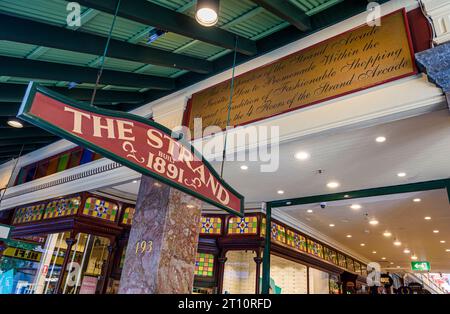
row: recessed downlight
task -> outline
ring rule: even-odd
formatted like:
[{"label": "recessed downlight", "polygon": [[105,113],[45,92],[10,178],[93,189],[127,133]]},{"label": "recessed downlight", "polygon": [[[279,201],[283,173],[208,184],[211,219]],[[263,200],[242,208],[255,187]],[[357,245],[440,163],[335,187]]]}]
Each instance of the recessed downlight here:
[{"label": "recessed downlight", "polygon": [[383,234],[383,236],[388,237],[389,237],[393,234],[389,231],[385,231]]},{"label": "recessed downlight", "polygon": [[279,190],[278,189],[277,194],[282,195],[284,194],[284,191],[283,190]]},{"label": "recessed downlight", "polygon": [[372,251],[372,254],[376,254],[378,252],[376,251]]},{"label": "recessed downlight", "polygon": [[402,243],[400,242],[402,241],[396,240],[392,243],[396,246],[401,246]]},{"label": "recessed downlight", "polygon": [[360,246],[363,247],[365,246],[365,243],[361,243]]},{"label": "recessed downlight", "polygon": [[14,119],[11,119],[7,121],[7,124],[12,127],[17,128],[23,128],[23,124],[19,121]]},{"label": "recessed downlight", "polygon": [[442,244],[446,243],[446,241],[444,240],[440,240],[441,245]]},{"label": "recessed downlight", "polygon": [[438,232],[439,234],[439,230],[433,230],[433,233],[437,234]]},{"label": "recessed downlight", "polygon": [[334,189],[339,187],[340,185],[340,183],[336,181],[331,181],[327,183],[327,187],[331,189]]},{"label": "recessed downlight", "polygon": [[415,203],[420,202],[421,202],[421,199],[419,198],[415,198],[414,197],[413,202],[417,202]]},{"label": "recessed downlight", "polygon": [[397,176],[400,177],[405,177],[406,175],[406,173],[404,172],[401,172],[397,173]]},{"label": "recessed downlight", "polygon": [[349,234],[345,236],[348,238],[352,238],[352,235]]},{"label": "recessed downlight", "polygon": [[362,208],[363,207],[359,204],[353,204],[349,207],[354,210],[358,210]]},{"label": "recessed downlight", "polygon": [[380,259],[385,260],[386,260],[386,257],[383,257]]},{"label": "recessed downlight", "polygon": [[444,251],[449,252],[450,252],[450,249],[447,249]]},{"label": "recessed downlight", "polygon": [[329,224],[329,227],[335,227],[335,224],[331,224],[333,223]]},{"label": "recessed downlight", "polygon": [[193,209],[192,208],[196,207],[194,205],[190,204],[186,205],[187,207],[187,208]]},{"label": "recessed downlight", "polygon": [[138,180],[133,180],[132,183],[134,183],[134,184],[138,182]]},{"label": "recessed downlight", "polygon": [[240,168],[242,170],[248,170],[248,166],[246,165],[241,165]]},{"label": "recessed downlight", "polygon": [[309,153],[302,151],[295,153],[295,158],[299,160],[305,160],[309,159],[310,156]]},{"label": "recessed downlight", "polygon": [[386,137],[382,136],[379,136],[375,138],[376,142],[381,143],[385,142],[386,141]]},{"label": "recessed downlight", "polygon": [[370,225],[378,225],[379,223],[379,221],[375,219],[371,219],[369,222]]},{"label": "recessed downlight", "polygon": [[305,212],[309,213],[313,213],[313,210],[311,209],[309,209]]},{"label": "recessed downlight", "polygon": [[403,253],[408,254],[410,253],[410,250],[407,248],[406,247],[403,251]]},{"label": "recessed downlight", "polygon": [[415,255],[412,255],[411,258],[412,260],[416,260],[419,258]]},{"label": "recessed downlight", "polygon": [[424,217],[425,220],[431,220],[431,217],[429,216]]}]

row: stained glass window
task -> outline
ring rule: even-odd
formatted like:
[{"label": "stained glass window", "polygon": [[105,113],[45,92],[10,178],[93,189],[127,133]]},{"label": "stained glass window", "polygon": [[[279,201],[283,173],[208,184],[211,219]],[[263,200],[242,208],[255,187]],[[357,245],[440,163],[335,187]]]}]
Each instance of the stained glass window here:
[{"label": "stained glass window", "polygon": [[67,166],[69,159],[69,153],[66,153],[60,156],[57,168],[57,172],[59,172],[64,170],[68,167]]},{"label": "stained glass window", "polygon": [[17,209],[14,216],[13,223],[14,224],[20,224],[24,223],[37,221],[41,219],[45,208],[46,203],[40,203],[42,204],[38,204],[30,206]]},{"label": "stained glass window", "polygon": [[337,253],[333,250],[327,247],[324,247],[324,256],[325,260],[334,264],[338,265],[337,258]]},{"label": "stained glass window", "polygon": [[346,261],[346,257],[342,254],[338,253],[338,260],[339,266],[343,268],[347,268]]},{"label": "stained glass window", "polygon": [[93,157],[93,152],[89,150],[85,149],[84,148],[83,153],[80,161],[80,165],[83,164],[87,163],[92,161]]},{"label": "stained glass window", "polygon": [[294,249],[299,251],[306,252],[307,250],[307,244],[306,239],[303,235],[298,234],[291,230],[287,230],[286,235],[287,244]]},{"label": "stained glass window", "polygon": [[133,207],[126,207],[124,211],[123,217],[122,220],[122,224],[128,225],[132,225],[132,221],[134,216],[135,210],[135,208]]},{"label": "stained glass window", "polygon": [[248,216],[243,218],[237,217],[231,217],[228,222],[228,234],[257,234],[257,217],[255,216]]},{"label": "stained glass window", "polygon": [[74,197],[72,198],[55,200],[48,203],[46,207],[43,219],[48,219],[60,217],[67,216],[75,215],[77,213],[80,203],[81,197]]},{"label": "stained glass window", "polygon": [[197,253],[196,255],[195,270],[194,274],[197,276],[209,277],[213,277],[214,267],[214,255],[205,253]]},{"label": "stained glass window", "polygon": [[323,246],[320,244],[314,241],[308,239],[308,253],[309,253],[317,257],[323,258]]},{"label": "stained glass window", "polygon": [[347,269],[351,271],[354,271],[354,267],[353,260],[350,258],[348,256],[346,261],[347,263]]},{"label": "stained glass window", "polygon": [[92,197],[86,198],[85,206],[83,210],[83,214],[89,216],[113,222],[115,221],[118,211],[118,207],[115,203]]},{"label": "stained glass window", "polygon": [[201,223],[201,229],[200,233],[203,234],[221,234],[222,219],[219,217],[202,217],[201,220],[200,225]]},{"label": "stained glass window", "polygon": [[271,239],[277,242],[286,243],[286,235],[285,228],[279,224],[273,223],[271,225]]}]

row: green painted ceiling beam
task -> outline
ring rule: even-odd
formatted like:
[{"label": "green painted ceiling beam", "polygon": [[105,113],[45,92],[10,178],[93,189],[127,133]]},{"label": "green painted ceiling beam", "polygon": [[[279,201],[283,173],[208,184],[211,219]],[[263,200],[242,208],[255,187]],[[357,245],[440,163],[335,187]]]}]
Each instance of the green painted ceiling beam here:
[{"label": "green painted ceiling beam", "polygon": [[[145,101],[145,94],[136,92],[113,91],[109,90],[105,91],[99,89],[96,93],[96,99],[95,104],[127,103],[141,103]],[[23,84],[12,84],[4,83],[0,85],[0,102],[22,102],[24,96],[26,91],[27,85]],[[92,94],[92,90],[90,89],[75,88],[71,89],[58,87],[45,86],[59,93],[80,101],[90,101]]]},{"label": "green painted ceiling beam", "polygon": [[266,9],[268,11],[286,21],[297,28],[302,31],[307,31],[311,29],[311,22],[309,16],[305,14],[305,12],[287,0],[283,1],[277,0],[278,1],[270,0],[251,0],[255,3]]},{"label": "green painted ceiling beam", "polygon": [[28,144],[46,144],[54,141],[58,139],[58,137],[54,136],[47,136],[49,137],[29,138],[25,139],[21,139],[20,142],[16,140],[12,139],[8,139],[0,140],[0,147],[15,145],[17,146],[23,144],[27,145]]},{"label": "green painted ceiling beam", "polygon": [[[145,0],[136,0],[134,1],[122,1],[119,9],[118,16],[147,25],[156,27],[160,29],[175,33],[228,49],[234,49],[235,45],[236,37],[238,38],[237,51],[243,54],[250,55],[256,54],[257,50],[255,42],[253,41],[217,27],[204,27],[197,23],[195,19],[187,15],[163,7]],[[113,0],[79,0],[77,2],[84,6],[96,9],[110,14],[114,14],[117,1]]]},{"label": "green painted ceiling beam", "polygon": [[[90,68],[79,66],[50,62],[16,58],[8,57],[0,57],[0,75],[17,77],[21,77],[33,79],[43,79],[61,81],[66,81],[80,83],[91,83],[95,84],[97,77],[98,69]],[[147,88],[163,90],[171,90],[175,88],[175,82],[173,79],[133,73],[129,73],[120,71],[104,70],[99,83],[119,86],[123,86]]]},{"label": "green painted ceiling beam", "polygon": [[[0,14],[0,40],[5,40],[59,49],[76,52],[97,55],[103,55],[104,49],[107,39],[106,37],[90,34],[84,32],[71,30],[43,23],[2,14]],[[108,50],[107,57],[173,68],[182,69],[205,74],[213,71],[213,66],[210,61],[179,54],[173,53],[159,49],[132,44],[118,40],[112,39]]]},{"label": "green painted ceiling beam", "polygon": [[[39,128],[37,128],[31,127],[33,128],[15,129],[12,128],[8,129],[3,129],[0,133],[0,140],[7,139],[16,139],[29,138],[34,137],[32,138],[43,137],[49,137],[50,133]],[[20,141],[18,141],[19,146],[20,145]]]}]

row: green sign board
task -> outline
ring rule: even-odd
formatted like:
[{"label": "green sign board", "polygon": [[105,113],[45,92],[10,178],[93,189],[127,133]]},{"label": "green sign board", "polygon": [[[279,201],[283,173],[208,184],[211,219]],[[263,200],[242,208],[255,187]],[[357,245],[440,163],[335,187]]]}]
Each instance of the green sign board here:
[{"label": "green sign board", "polygon": [[426,261],[413,261],[415,262],[411,262],[411,267],[412,271],[430,271],[430,263]]}]

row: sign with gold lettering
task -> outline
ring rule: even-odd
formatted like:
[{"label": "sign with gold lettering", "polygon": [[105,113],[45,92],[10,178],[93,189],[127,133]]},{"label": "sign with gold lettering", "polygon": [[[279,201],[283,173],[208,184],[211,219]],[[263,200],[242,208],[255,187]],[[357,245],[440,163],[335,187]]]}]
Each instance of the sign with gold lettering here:
[{"label": "sign with gold lettering", "polygon": [[[364,25],[334,37],[259,68],[250,71],[235,78],[234,94],[230,118],[230,126],[241,125],[311,105],[397,79],[416,73],[412,47],[405,11],[401,10],[381,18],[381,27]],[[218,126],[223,129],[226,127],[230,89],[230,79],[192,95],[183,123],[193,130],[195,118],[202,118],[202,129],[210,126]]]},{"label": "sign with gold lettering", "polygon": [[141,173],[152,177],[193,196],[236,215],[243,216],[243,210],[244,198],[225,182],[212,167],[198,152],[177,133],[173,134],[170,130],[159,124],[139,116],[117,111],[107,110],[79,103],[32,82],[28,86],[27,92],[19,112],[18,117],[77,144],[92,150]]}]

